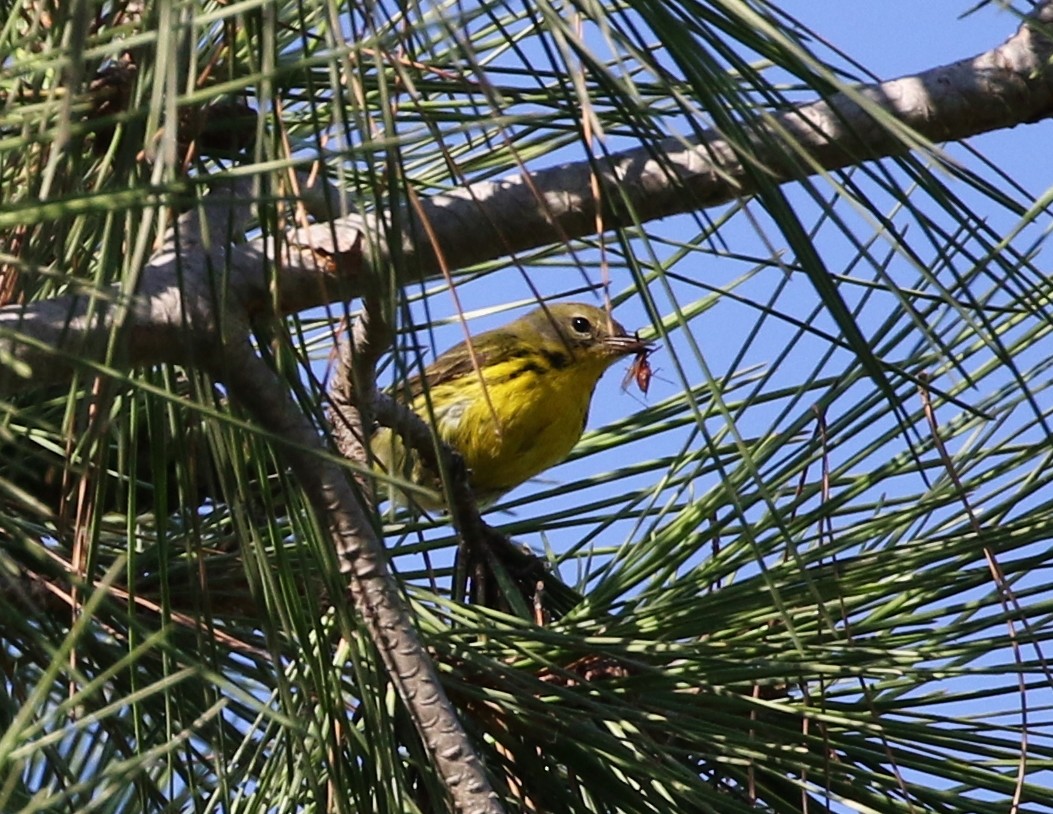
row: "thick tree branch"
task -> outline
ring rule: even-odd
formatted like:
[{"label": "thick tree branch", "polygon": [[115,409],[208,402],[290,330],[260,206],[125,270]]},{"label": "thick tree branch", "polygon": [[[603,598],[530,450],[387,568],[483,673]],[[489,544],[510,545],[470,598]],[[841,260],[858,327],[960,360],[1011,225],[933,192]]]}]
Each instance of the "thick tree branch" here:
[{"label": "thick tree branch", "polygon": [[[928,148],[928,142],[953,140],[1053,115],[1053,44],[1044,33],[1025,25],[1000,48],[917,75],[862,88],[824,100],[760,118],[737,144],[713,131],[694,143],[672,140],[609,157],[603,177],[604,223],[613,226],[654,219],[723,203],[756,192],[758,174],[779,183],[889,155],[905,154],[913,147]],[[401,221],[409,224],[397,249],[405,279],[437,275],[446,269],[462,268],[512,252],[530,249],[593,233],[598,202],[593,193],[594,164],[581,162],[557,166],[523,177],[480,183],[447,195],[420,200],[414,209],[400,212]],[[352,225],[371,237],[372,263],[385,262],[394,252],[381,238],[375,218],[356,216],[342,219],[333,235]],[[1037,6],[1031,20],[1042,27],[1053,25],[1053,2]],[[453,513],[465,517],[467,528],[476,528],[469,511]],[[408,441],[422,453],[430,445]],[[339,386],[330,395],[347,401]],[[433,236],[434,244],[423,239],[425,232]]]},{"label": "thick tree branch", "polygon": [[[338,450],[348,459],[365,464],[370,463],[365,441],[373,421],[372,411],[376,394],[376,364],[389,347],[393,337],[392,330],[383,313],[381,303],[370,297],[366,297],[363,312],[349,329],[347,337],[339,340],[337,345],[335,373],[329,389],[330,402],[327,413],[333,438]],[[367,493],[372,493],[372,485],[361,478],[360,483]]]},{"label": "thick tree branch", "polygon": [[[117,288],[0,308],[0,394],[8,394],[68,380],[74,367],[95,364],[123,370],[168,362],[193,364],[210,358],[224,335],[220,317],[226,310],[251,316],[269,310],[275,299],[283,312],[293,312],[317,303],[337,300],[347,296],[344,283],[357,275],[357,240],[352,239],[338,252],[318,250],[295,242],[295,237],[280,244],[271,238],[240,245],[251,199],[251,179],[242,177],[213,191],[199,207],[182,215],[140,274],[134,297]],[[117,358],[106,358],[110,348],[116,349]]]},{"label": "thick tree branch", "polygon": [[[756,193],[758,175],[765,175],[776,184],[920,148],[1045,119],[1053,115],[1053,43],[1046,34],[1053,28],[1053,2],[1046,1],[1035,8],[1027,23],[1002,46],[955,63],[764,116],[744,126],[735,143],[714,130],[693,141],[672,139],[610,156],[600,171],[605,207],[603,222],[611,229],[717,205]],[[387,264],[398,255],[404,281],[441,275],[440,254],[447,270],[460,269],[514,253],[594,234],[597,206],[591,179],[598,166],[585,161],[554,166],[531,174],[477,183],[448,194],[421,199],[415,208],[401,211],[398,222],[407,224],[398,247],[388,246],[377,218],[360,215],[342,219],[333,234],[346,244],[346,228],[367,234],[366,265]],[[327,228],[316,227],[304,243],[334,251]]]}]

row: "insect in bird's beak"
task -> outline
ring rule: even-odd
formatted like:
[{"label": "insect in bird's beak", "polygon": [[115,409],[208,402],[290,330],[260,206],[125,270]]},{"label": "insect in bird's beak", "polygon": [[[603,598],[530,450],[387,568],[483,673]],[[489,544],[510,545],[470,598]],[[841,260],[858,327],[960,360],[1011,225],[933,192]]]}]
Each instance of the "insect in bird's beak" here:
[{"label": "insect in bird's beak", "polygon": [[[638,388],[646,397],[653,373],[648,357],[658,349],[655,345],[642,345],[636,353],[631,364],[624,377],[621,386],[623,391],[627,389],[634,378]],[[641,341],[637,331],[634,336],[637,341]]]}]

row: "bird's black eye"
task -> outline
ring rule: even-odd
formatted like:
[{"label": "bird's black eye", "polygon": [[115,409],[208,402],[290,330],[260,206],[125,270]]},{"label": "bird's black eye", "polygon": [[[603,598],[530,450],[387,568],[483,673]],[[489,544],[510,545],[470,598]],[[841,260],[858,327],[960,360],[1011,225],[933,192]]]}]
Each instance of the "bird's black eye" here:
[{"label": "bird's black eye", "polygon": [[571,325],[574,331],[581,334],[590,334],[592,326],[587,318],[579,316],[572,318]]}]

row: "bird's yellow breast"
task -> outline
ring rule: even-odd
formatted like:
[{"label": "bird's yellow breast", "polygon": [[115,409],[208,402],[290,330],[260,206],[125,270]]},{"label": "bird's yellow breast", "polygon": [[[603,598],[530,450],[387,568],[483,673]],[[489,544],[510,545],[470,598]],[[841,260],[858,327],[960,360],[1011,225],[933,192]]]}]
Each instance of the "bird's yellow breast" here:
[{"label": "bird's yellow breast", "polygon": [[[561,368],[540,364],[535,360],[511,359],[484,368],[485,391],[479,376],[466,375],[455,384],[444,384],[432,389],[432,403],[444,405],[435,415],[435,423],[441,438],[461,453],[470,471],[473,488],[480,499],[499,495],[565,459],[583,432],[593,391],[607,363],[580,359]],[[426,415],[425,401],[421,399],[413,406],[422,416]]]}]

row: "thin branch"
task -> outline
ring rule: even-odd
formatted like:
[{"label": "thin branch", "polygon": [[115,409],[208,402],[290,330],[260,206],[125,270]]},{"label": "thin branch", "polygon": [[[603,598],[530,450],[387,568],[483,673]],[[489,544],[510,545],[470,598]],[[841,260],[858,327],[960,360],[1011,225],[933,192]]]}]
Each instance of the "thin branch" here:
[{"label": "thin branch", "polygon": [[[371,462],[365,439],[373,422],[372,407],[376,391],[376,363],[391,344],[393,333],[382,311],[382,303],[371,297],[366,297],[362,313],[349,330],[347,335],[338,339],[336,353],[336,369],[328,391],[329,401],[328,418],[337,449],[348,459],[366,466]],[[364,490],[371,492],[368,483],[360,481]]]}]

